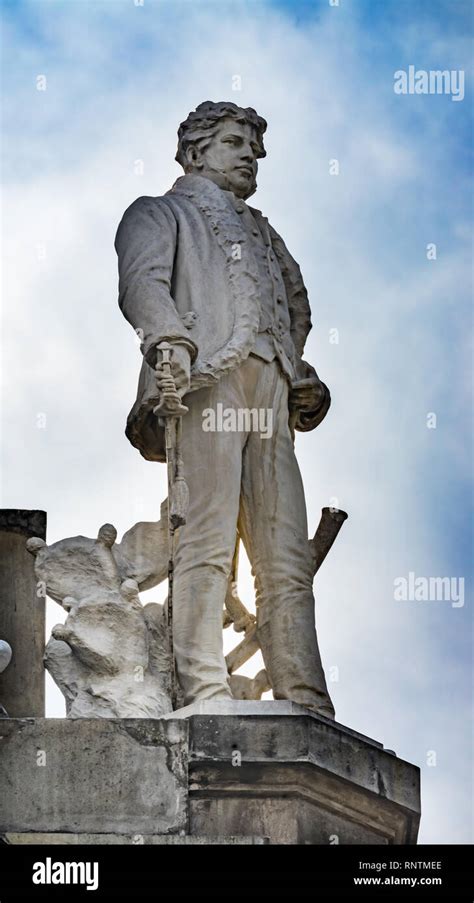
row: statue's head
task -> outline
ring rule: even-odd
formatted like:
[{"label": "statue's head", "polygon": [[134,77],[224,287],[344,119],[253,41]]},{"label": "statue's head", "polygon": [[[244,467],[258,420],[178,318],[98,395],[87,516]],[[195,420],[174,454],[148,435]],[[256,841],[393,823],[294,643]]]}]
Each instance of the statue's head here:
[{"label": "statue's head", "polygon": [[215,102],[207,101],[198,106],[179,127],[176,159],[182,166],[186,174],[190,173],[208,178],[224,189],[233,191],[236,196],[246,199],[256,191],[257,160],[267,155],[263,143],[263,135],[267,126],[266,121],[251,108],[241,108],[231,102]]}]

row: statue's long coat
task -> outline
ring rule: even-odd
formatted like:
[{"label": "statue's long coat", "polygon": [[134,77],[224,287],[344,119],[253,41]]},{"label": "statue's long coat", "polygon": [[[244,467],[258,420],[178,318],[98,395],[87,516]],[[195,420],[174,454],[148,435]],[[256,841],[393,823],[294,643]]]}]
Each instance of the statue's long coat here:
[{"label": "statue's long coat", "polygon": [[[200,176],[188,175],[178,179],[170,191],[162,197],[141,197],[126,210],[118,229],[115,244],[119,259],[119,304],[124,315],[141,337],[143,358],[136,401],[128,417],[126,435],[147,460],[165,461],[164,436],[153,410],[158,398],[154,372],[157,344],[165,340],[172,342],[180,339],[188,342],[192,354],[191,391],[211,384],[243,362],[252,350],[258,330],[260,315],[259,276],[249,237],[234,207],[216,184]],[[276,232],[269,226],[273,250],[278,259],[287,294],[291,324],[290,335],[284,341],[285,351],[293,362],[299,378],[315,372],[301,358],[311,324],[309,303],[299,267]],[[323,404],[311,418],[300,418],[295,427],[310,430],[323,419],[331,402],[328,391]],[[255,217],[264,220],[260,212],[250,207]]]}]

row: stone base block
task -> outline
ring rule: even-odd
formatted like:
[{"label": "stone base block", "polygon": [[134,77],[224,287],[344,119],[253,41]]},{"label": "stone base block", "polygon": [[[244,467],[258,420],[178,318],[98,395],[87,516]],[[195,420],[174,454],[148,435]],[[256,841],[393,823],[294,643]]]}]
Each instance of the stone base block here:
[{"label": "stone base block", "polygon": [[74,843],[257,843],[300,844],[416,844],[420,813],[419,769],[383,748],[381,744],[331,720],[284,702],[229,701],[192,706],[160,719],[5,719],[0,722],[0,782],[5,789],[0,814],[0,832],[9,843],[34,842],[54,842],[50,836],[75,838]]},{"label": "stone base block", "polygon": [[4,719],[0,720],[0,784],[2,791],[0,810],[0,833],[45,832],[144,834],[178,833],[186,830],[188,817],[188,724],[182,721],[142,719]]}]

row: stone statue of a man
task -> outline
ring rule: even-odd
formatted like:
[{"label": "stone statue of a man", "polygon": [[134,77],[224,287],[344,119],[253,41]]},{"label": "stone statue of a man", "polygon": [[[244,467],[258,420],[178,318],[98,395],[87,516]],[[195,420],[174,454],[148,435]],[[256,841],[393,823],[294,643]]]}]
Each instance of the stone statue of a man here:
[{"label": "stone statue of a man", "polygon": [[[263,143],[266,122],[251,108],[243,109],[230,102],[204,102],[179,126],[177,159],[185,173],[163,197],[141,197],[128,208],[120,224],[116,240],[120,274],[119,301],[122,312],[140,336],[143,359],[137,398],[128,419],[126,435],[147,460],[165,461],[163,430],[153,409],[158,403],[164,374],[157,346],[165,340],[172,345],[172,375],[189,412],[182,417],[182,453],[190,500],[186,525],[179,530],[174,567],[174,642],[177,670],[186,704],[203,699],[223,699],[231,697],[222,644],[222,615],[237,533],[242,537],[255,577],[258,636],[275,699],[288,699],[333,718],[335,714],[327,689],[316,637],[312,584],[314,568],[309,549],[306,511],[302,482],[294,451],[293,430],[311,430],[322,421],[330,405],[330,395],[312,367],[301,359],[311,323],[309,303],[300,270],[282,240],[260,211],[245,202],[255,192],[258,160],[266,155]],[[260,420],[244,415],[256,409],[266,414],[264,432]],[[215,432],[209,428],[209,410],[221,415]]]}]

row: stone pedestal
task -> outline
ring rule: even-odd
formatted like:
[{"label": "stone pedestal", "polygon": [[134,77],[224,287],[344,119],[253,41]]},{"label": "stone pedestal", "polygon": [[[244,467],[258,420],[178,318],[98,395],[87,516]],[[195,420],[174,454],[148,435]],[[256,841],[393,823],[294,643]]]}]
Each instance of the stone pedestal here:
[{"label": "stone pedestal", "polygon": [[45,642],[45,597],[37,594],[37,581],[34,570],[34,560],[26,548],[27,539],[34,536],[46,538],[46,515],[45,511],[10,509],[1,509],[0,514],[0,639],[7,640],[13,651],[11,662],[0,677],[0,701],[10,717],[43,716],[45,711],[45,675],[43,661]]},{"label": "stone pedestal", "polygon": [[416,843],[420,814],[419,769],[386,750],[376,741],[288,702],[236,702],[194,705],[161,719],[6,719],[0,722],[0,782],[5,789],[0,817],[0,833],[8,843],[84,842],[119,843],[174,843],[387,844]]},{"label": "stone pedestal", "polygon": [[[209,834],[253,834],[267,836],[272,844],[399,844],[416,842],[420,815],[419,769],[382,748],[381,744],[326,718],[310,714],[303,707],[284,701],[200,704],[201,713],[185,714],[190,721],[189,800],[191,835],[205,831]],[[218,711],[220,707],[236,712],[228,715]]]}]

